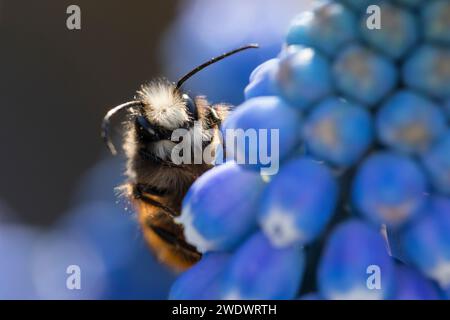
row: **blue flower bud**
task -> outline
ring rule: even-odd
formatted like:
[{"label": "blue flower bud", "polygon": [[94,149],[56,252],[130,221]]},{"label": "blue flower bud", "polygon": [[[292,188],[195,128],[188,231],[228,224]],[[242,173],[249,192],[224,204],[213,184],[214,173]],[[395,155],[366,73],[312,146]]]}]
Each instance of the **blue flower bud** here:
[{"label": "blue flower bud", "polygon": [[219,291],[220,276],[227,264],[230,258],[230,255],[226,253],[206,253],[199,262],[181,275],[172,286],[169,295],[169,299],[176,300],[185,300],[216,299],[219,297]]},{"label": "blue flower bud", "polygon": [[387,227],[386,230],[386,237],[388,244],[389,254],[396,259],[401,262],[405,264],[410,264],[410,262],[407,257],[404,249],[402,245],[401,236],[401,232],[402,228],[397,228]]},{"label": "blue flower bud", "polygon": [[408,259],[412,261],[424,274],[438,282],[442,288],[446,289],[450,288],[450,199],[442,197],[436,196],[432,198],[425,210],[424,208],[424,214],[403,232],[402,237],[402,245],[405,249]]},{"label": "blue flower bud", "polygon": [[418,153],[426,151],[435,141],[440,136],[446,131],[446,117],[439,107],[430,100],[412,91],[403,90],[398,92],[387,100],[380,109],[377,115],[377,132],[381,141],[388,146],[403,152],[413,153]]},{"label": "blue flower bud", "polygon": [[249,83],[246,87],[244,91],[245,99],[247,100],[255,97],[264,96],[272,96],[276,95],[273,80],[273,74],[276,69],[278,65],[278,59],[274,58],[266,61],[253,70],[250,76]]},{"label": "blue flower bud", "polygon": [[392,262],[386,251],[384,240],[377,230],[357,220],[350,220],[340,225],[333,231],[328,240],[321,259],[318,271],[318,283],[321,295],[328,299],[385,299],[390,297],[393,289],[394,267]]},{"label": "blue flower bud", "polygon": [[410,87],[421,91],[428,95],[441,99],[445,99],[450,97],[450,49],[448,48],[429,45],[424,45],[419,49],[415,50],[410,58],[403,64],[403,81]]},{"label": "blue flower bud", "polygon": [[307,244],[319,236],[333,215],[336,206],[338,194],[338,187],[336,182],[327,167],[307,158],[298,158],[285,164],[279,173],[272,180],[266,189],[262,198],[262,206],[258,217],[260,225],[273,244],[278,247],[290,245],[294,243]]},{"label": "blue flower bud", "polygon": [[341,0],[339,1],[351,7],[356,10],[366,12],[367,8],[371,5],[375,5],[379,4],[380,0]]},{"label": "blue flower bud", "polygon": [[365,153],[372,142],[374,133],[371,116],[362,106],[350,103],[336,97],[332,97],[327,99],[316,106],[307,119],[303,128],[303,135],[308,148],[312,155],[338,166],[346,166],[353,165]]},{"label": "blue flower bud", "polygon": [[393,63],[389,60],[380,55],[375,54],[373,51],[358,45],[353,45],[343,50],[339,55],[333,65],[333,73],[337,88],[344,96],[356,100],[364,105],[371,106],[377,103],[389,93],[396,86],[398,77],[396,69]]},{"label": "blue flower bud", "polygon": [[226,150],[226,156],[235,160],[238,164],[242,164],[247,168],[255,170],[262,170],[263,173],[274,174],[278,171],[280,160],[284,159],[299,143],[301,136],[299,130],[301,117],[297,110],[290,107],[278,97],[259,97],[248,100],[238,107],[236,109],[223,124],[222,129]]},{"label": "blue flower bud", "polygon": [[307,108],[327,95],[331,92],[331,78],[330,65],[327,59],[315,49],[299,46],[295,46],[281,55],[279,66],[275,74],[276,85],[279,95],[287,101],[294,107],[301,109]]},{"label": "blue flower bud", "polygon": [[290,299],[294,298],[300,286],[304,270],[304,255],[301,247],[293,246],[281,249],[273,247],[269,241],[263,234],[259,232],[250,237],[237,251],[231,259],[230,264],[224,272],[223,277],[222,298],[229,299]]},{"label": "blue flower bud", "polygon": [[369,29],[367,25],[367,17],[363,17],[361,21],[361,32],[364,40],[368,42],[368,44],[379,50],[393,59],[399,59],[408,53],[410,49],[414,46],[418,39],[417,21],[414,15],[407,10],[397,6],[393,5],[388,2],[384,2],[380,4],[379,3],[381,19],[381,29]]},{"label": "blue flower bud", "polygon": [[356,19],[353,13],[344,6],[338,3],[326,3],[312,11],[304,11],[293,20],[287,35],[286,41],[288,45],[297,44],[315,48],[329,56],[333,56],[344,45],[356,39]]},{"label": "blue flower bud", "polygon": [[416,8],[424,4],[425,4],[431,0],[393,0],[395,1],[399,4],[407,6],[414,8]]},{"label": "blue flower bud", "polygon": [[352,192],[352,196],[353,202],[358,210],[369,219],[377,224],[382,223],[395,227],[404,223],[419,213],[427,198],[425,194],[427,190],[426,180],[424,175],[418,165],[408,157],[386,152],[372,154],[359,168],[354,181]]},{"label": "blue flower bud", "polygon": [[446,99],[448,100],[444,103],[444,109],[447,115],[447,118],[450,119],[450,99]]},{"label": "blue flower bud", "polygon": [[184,225],[185,230],[185,236],[188,242],[194,245],[201,252],[221,250],[231,250],[256,228],[257,205],[262,191],[265,185],[258,173],[241,169],[237,164],[229,162],[209,170],[194,182],[183,201],[182,215],[175,220]]},{"label": "blue flower bud", "polygon": [[436,0],[427,2],[423,10],[423,25],[425,29],[425,35],[428,40],[433,41],[439,42],[446,45],[450,45],[450,2],[447,0]]},{"label": "blue flower bud", "polygon": [[450,196],[450,130],[432,147],[432,149],[423,156],[423,163],[427,171],[430,176],[432,183],[435,189],[444,194]]},{"label": "blue flower bud", "polygon": [[403,265],[396,265],[395,268],[395,277],[396,287],[395,294],[393,299],[398,300],[437,300],[441,298],[440,293],[435,283],[425,277],[414,269],[410,267]]}]

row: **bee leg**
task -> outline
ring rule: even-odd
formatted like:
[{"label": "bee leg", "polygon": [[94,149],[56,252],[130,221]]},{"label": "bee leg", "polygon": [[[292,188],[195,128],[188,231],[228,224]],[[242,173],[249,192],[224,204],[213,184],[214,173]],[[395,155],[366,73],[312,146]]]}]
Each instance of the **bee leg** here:
[{"label": "bee leg", "polygon": [[206,118],[208,119],[207,123],[209,124],[208,126],[210,130],[213,126],[220,126],[221,124],[221,119],[218,114],[214,107],[210,106],[208,109],[208,113],[206,116]]},{"label": "bee leg", "polygon": [[[163,220],[158,220],[147,218],[142,221],[144,228],[144,235],[150,247],[154,252],[160,261],[172,267],[174,270],[181,271],[185,270],[201,259],[201,254],[197,251],[195,247],[187,243],[184,239],[181,231],[176,228],[174,230],[172,225],[164,223]],[[162,212],[161,214],[165,216]]]},{"label": "bee leg", "polygon": [[196,248],[185,241],[174,234],[159,226],[149,223],[147,223],[148,227],[156,234],[167,243],[176,247],[182,250],[185,250],[189,252],[196,253],[197,253]]},{"label": "bee leg", "polygon": [[147,196],[147,194],[158,196],[162,196],[167,192],[159,190],[150,186],[148,186],[141,184],[136,184],[134,188],[133,189],[133,196],[137,199],[141,200],[146,203],[153,206],[157,207],[161,209],[173,217],[176,217],[180,214],[177,214],[174,210],[167,206],[166,206],[158,201],[153,199],[152,198]]},{"label": "bee leg", "polygon": [[144,199],[150,199],[148,194],[141,192],[143,197],[139,199],[135,198],[135,204],[138,214],[138,218],[145,238],[147,243],[160,261],[170,266],[175,270],[180,271],[184,270],[188,268],[200,259],[201,255],[194,246],[187,243],[183,235],[183,227],[173,222],[173,218],[164,210],[152,204],[148,204]]}]

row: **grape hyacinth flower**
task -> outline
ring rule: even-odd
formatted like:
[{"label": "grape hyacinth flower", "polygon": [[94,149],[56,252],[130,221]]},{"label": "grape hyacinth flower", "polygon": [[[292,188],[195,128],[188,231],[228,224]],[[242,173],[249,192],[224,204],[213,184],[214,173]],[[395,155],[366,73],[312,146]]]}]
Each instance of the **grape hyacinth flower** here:
[{"label": "grape hyacinth flower", "polygon": [[356,39],[356,18],[351,10],[338,3],[326,3],[311,11],[307,11],[303,12],[294,19],[289,29],[286,40],[287,45],[300,45],[316,48],[328,56],[332,56],[345,45]]},{"label": "grape hyacinth flower", "polygon": [[418,38],[417,25],[416,18],[414,14],[397,6],[393,5],[388,2],[383,2],[379,4],[381,17],[382,21],[382,25],[380,29],[369,29],[367,26],[367,17],[363,16],[360,23],[362,27],[360,27],[363,39],[376,49],[382,52],[392,59],[398,59],[403,57],[415,44]]},{"label": "grape hyacinth flower", "polygon": [[226,119],[222,126],[222,131],[224,142],[227,148],[226,153],[227,158],[234,159],[237,163],[247,168],[255,170],[272,171],[278,171],[279,161],[284,159],[293,148],[299,144],[300,138],[298,131],[298,125],[301,120],[301,116],[293,109],[288,106],[282,99],[272,96],[267,97],[259,97],[248,100],[244,103]]},{"label": "grape hyacinth flower", "polygon": [[381,0],[342,0],[338,1],[341,2],[347,5],[352,8],[356,11],[366,11],[367,8],[371,5],[378,5]]},{"label": "grape hyacinth flower", "polygon": [[281,97],[294,106],[300,109],[304,109],[323,98],[331,92],[331,69],[328,60],[318,51],[308,47],[298,46],[292,46],[289,51],[282,55],[278,68],[275,74],[275,79],[277,87],[277,91]]},{"label": "grape hyacinth flower", "polygon": [[396,291],[393,299],[398,300],[439,300],[441,295],[435,283],[425,277],[419,272],[412,268],[404,265],[399,265],[395,267],[395,271]]},{"label": "grape hyacinth flower", "polygon": [[425,35],[428,40],[433,41],[439,42],[443,44],[450,45],[450,2],[447,0],[437,0],[435,1],[428,1],[425,6],[423,14],[423,24],[425,27]]},{"label": "grape hyacinth flower", "polygon": [[280,249],[273,247],[264,234],[257,233],[252,236],[242,245],[231,259],[230,263],[223,272],[222,287],[222,298],[227,299],[290,299],[294,298],[300,286],[304,268],[304,256],[300,247],[296,245]]},{"label": "grape hyacinth flower", "polygon": [[374,133],[371,116],[368,111],[361,106],[333,97],[325,100],[317,105],[306,120],[303,129],[303,136],[309,152],[318,159],[322,159],[336,166],[349,166],[357,162],[368,149],[373,140]]},{"label": "grape hyacinth flower", "polygon": [[355,178],[353,188],[353,201],[357,209],[369,219],[377,223],[385,223],[392,226],[399,226],[419,213],[426,200],[425,192],[427,191],[426,179],[419,166],[412,160],[404,156],[392,153],[377,153],[369,157],[360,167]]},{"label": "grape hyacinth flower", "polygon": [[[279,170],[265,176],[261,162],[252,165],[244,163],[253,149],[259,152],[268,146],[257,144],[238,147],[225,144],[222,153],[229,161],[213,169],[194,183],[185,200],[183,213],[179,221],[183,223],[186,237],[204,253],[202,260],[178,280],[172,290],[171,298],[276,299],[448,299],[450,291],[450,86],[449,0],[328,0],[296,16],[290,25],[280,52],[254,70],[245,89],[246,101],[235,108],[221,128],[246,130],[279,129]],[[368,28],[367,20],[379,7],[381,15],[380,28]],[[216,255],[226,255],[222,264],[211,258]],[[196,285],[192,279],[201,274],[206,276]]]},{"label": "grape hyacinth flower", "polygon": [[267,61],[258,66],[251,74],[249,79],[249,83],[244,91],[245,99],[247,100],[251,98],[263,96],[275,96],[276,94],[273,79],[273,75],[278,65],[279,59],[275,58]]},{"label": "grape hyacinth flower", "polygon": [[409,153],[420,153],[425,151],[430,148],[437,138],[441,136],[446,130],[446,118],[440,107],[436,105],[431,101],[424,97],[411,91],[400,91],[386,101],[377,114],[377,132],[380,140],[385,144],[397,150]]},{"label": "grape hyacinth flower", "polygon": [[393,1],[401,5],[407,6],[412,8],[416,8],[429,2],[429,0],[395,0]]},{"label": "grape hyacinth flower", "polygon": [[445,111],[449,120],[450,118],[450,99],[446,99],[448,100],[444,103],[444,113]]},{"label": "grape hyacinth flower", "polygon": [[336,181],[327,167],[307,158],[302,157],[285,164],[282,170],[269,184],[262,197],[262,205],[258,218],[261,227],[275,247],[282,247],[298,243],[304,245],[314,240],[321,233],[332,216],[336,206],[338,195],[338,189]]},{"label": "grape hyacinth flower", "polygon": [[237,245],[256,228],[256,207],[265,184],[258,173],[241,169],[235,162],[228,162],[209,171],[196,180],[183,201],[182,215],[176,220],[185,226],[185,235],[188,242],[194,244],[201,253],[213,250],[231,250]]},{"label": "grape hyacinth flower", "polygon": [[[339,226],[334,230],[329,239],[326,246],[319,266],[318,277],[318,282],[321,294],[328,299],[365,299],[376,300],[390,298],[394,287],[394,268],[393,263],[386,251],[384,242],[381,236],[376,230],[362,222],[357,220],[350,220]],[[372,279],[367,275],[381,273],[382,277]]]},{"label": "grape hyacinth flower", "polygon": [[355,45],[346,48],[339,54],[334,63],[333,68],[333,75],[337,88],[344,96],[359,102],[370,107],[377,103],[389,93],[396,85],[398,76],[394,64],[388,59],[367,48]]},{"label": "grape hyacinth flower", "polygon": [[179,277],[173,285],[169,294],[169,298],[175,300],[198,300],[219,298],[219,278],[230,259],[230,255],[226,253],[208,253],[203,256],[200,262]]},{"label": "grape hyacinth flower", "polygon": [[450,196],[450,131],[441,137],[441,138],[423,157],[423,163],[430,176],[430,179],[435,189],[445,195]]},{"label": "grape hyacinth flower", "polygon": [[402,232],[402,245],[405,249],[407,256],[419,270],[432,279],[436,280],[442,288],[448,290],[450,287],[450,199],[438,196],[434,196],[430,202],[421,218]]},{"label": "grape hyacinth flower", "polygon": [[450,48],[431,45],[425,45],[413,53],[413,54],[405,63],[403,69],[403,81],[410,87],[420,91],[432,97],[440,99],[445,99],[450,97]]}]

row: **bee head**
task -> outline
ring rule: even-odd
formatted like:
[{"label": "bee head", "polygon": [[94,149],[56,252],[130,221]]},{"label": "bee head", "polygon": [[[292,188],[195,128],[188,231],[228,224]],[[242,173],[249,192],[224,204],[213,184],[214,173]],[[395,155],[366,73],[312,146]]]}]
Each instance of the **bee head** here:
[{"label": "bee head", "polygon": [[165,82],[156,82],[142,87],[138,93],[137,100],[142,101],[142,107],[139,111],[138,114],[145,117],[153,126],[164,131],[172,131],[179,128],[187,128],[191,126],[194,121],[198,119],[198,113],[195,102],[188,95],[183,93],[171,83]]},{"label": "bee head", "polygon": [[199,116],[197,106],[193,99],[187,94],[185,92],[182,96],[183,99],[186,105],[188,112],[192,118],[193,119],[196,121],[198,120]]},{"label": "bee head", "polygon": [[[217,62],[238,52],[252,48],[258,48],[257,44],[249,44],[218,56],[198,66],[179,79],[176,84],[165,82],[157,82],[142,87],[138,94],[137,100],[128,102],[120,105],[108,111],[102,122],[102,136],[112,154],[117,154],[116,150],[110,138],[110,119],[116,114],[123,110],[133,109],[134,120],[136,129],[140,138],[146,142],[154,142],[162,140],[168,140],[173,130],[180,128],[188,128],[192,126],[195,121],[199,120],[199,113],[195,101],[180,89],[184,82],[194,75],[208,66]],[[214,114],[214,110],[210,111]]]}]

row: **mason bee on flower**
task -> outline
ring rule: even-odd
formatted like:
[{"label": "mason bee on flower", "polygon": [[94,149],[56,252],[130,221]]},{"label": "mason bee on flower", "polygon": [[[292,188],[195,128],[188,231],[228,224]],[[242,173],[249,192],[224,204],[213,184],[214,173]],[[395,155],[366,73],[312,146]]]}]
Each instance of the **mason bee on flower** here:
[{"label": "mason bee on flower", "polygon": [[122,104],[110,110],[103,119],[102,128],[102,137],[113,155],[117,153],[110,137],[110,119],[119,112],[127,111],[129,115],[127,122],[123,147],[127,158],[127,180],[121,189],[125,195],[132,203],[135,209],[146,240],[160,261],[177,270],[184,270],[199,260],[201,255],[194,246],[186,242],[183,233],[183,226],[175,222],[174,218],[180,215],[183,197],[193,182],[214,164],[204,158],[200,161],[174,162],[172,158],[173,151],[177,144],[172,138],[174,131],[185,128],[185,135],[180,138],[185,139],[195,134],[194,127],[200,126],[202,133],[201,149],[209,148],[213,151],[220,142],[219,137],[220,125],[227,115],[229,108],[224,104],[210,105],[205,97],[198,96],[193,99],[181,89],[185,81],[206,67],[227,57],[244,50],[258,47],[258,45],[250,44],[220,55],[196,67],[174,83],[164,80],[155,81],[142,87],[137,93],[136,100]]}]

